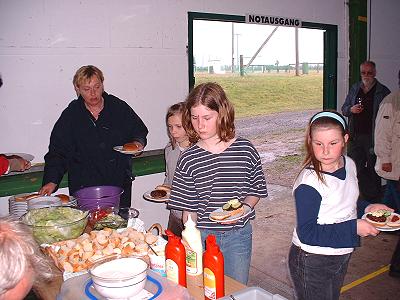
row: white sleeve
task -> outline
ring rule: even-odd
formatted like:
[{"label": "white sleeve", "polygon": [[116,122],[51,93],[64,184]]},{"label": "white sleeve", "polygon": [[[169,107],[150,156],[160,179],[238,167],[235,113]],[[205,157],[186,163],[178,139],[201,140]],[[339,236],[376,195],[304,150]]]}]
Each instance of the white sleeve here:
[{"label": "white sleeve", "polygon": [[379,109],[375,122],[375,129],[374,140],[375,138],[374,149],[375,153],[379,158],[382,163],[391,163],[392,140],[392,136],[393,134],[392,130],[394,118],[393,111],[393,106],[391,100],[390,94],[382,102]]}]

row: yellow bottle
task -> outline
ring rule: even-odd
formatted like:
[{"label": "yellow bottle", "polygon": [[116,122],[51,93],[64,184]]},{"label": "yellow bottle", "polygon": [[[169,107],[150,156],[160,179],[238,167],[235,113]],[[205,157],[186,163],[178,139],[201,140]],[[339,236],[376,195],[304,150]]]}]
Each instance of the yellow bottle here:
[{"label": "yellow bottle", "polygon": [[192,220],[190,214],[186,223],[184,224],[185,228],[182,232],[182,237],[185,242],[186,258],[186,271],[187,275],[198,275],[202,274],[203,270],[202,255],[203,257],[203,249],[200,231],[196,227],[196,223]]}]

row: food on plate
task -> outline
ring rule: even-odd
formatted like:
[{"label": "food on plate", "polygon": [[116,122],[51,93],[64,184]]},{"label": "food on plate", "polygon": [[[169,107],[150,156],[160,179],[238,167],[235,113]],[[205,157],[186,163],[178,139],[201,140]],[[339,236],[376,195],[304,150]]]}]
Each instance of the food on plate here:
[{"label": "food on plate", "polygon": [[93,227],[94,230],[100,230],[106,228],[116,229],[126,227],[127,225],[127,221],[117,214],[111,213],[95,223]]},{"label": "food on plate", "polygon": [[210,218],[214,220],[218,220],[218,221],[227,219],[228,218],[234,216],[239,216],[243,215],[244,211],[244,209],[243,205],[239,200],[235,199],[231,200],[230,200],[223,205],[221,211],[215,211],[210,214]]},{"label": "food on plate", "polygon": [[377,227],[381,227],[386,225],[387,221],[387,219],[391,214],[391,212],[386,210],[376,210],[378,211],[371,212],[366,214],[366,220],[373,225]]},{"label": "food on plate", "polygon": [[20,202],[26,201],[31,199],[36,198],[40,196],[40,194],[36,193],[31,193],[33,194],[17,195],[14,197],[15,201]]},{"label": "food on plate", "polygon": [[219,220],[224,220],[230,217],[230,212],[222,210],[223,211],[215,211],[210,214],[211,219],[221,221]]},{"label": "food on plate", "polygon": [[128,143],[124,144],[122,149],[125,151],[138,151],[140,148],[138,144],[136,143]]},{"label": "food on plate", "polygon": [[39,244],[44,243],[51,243],[68,239],[75,238],[82,234],[86,226],[88,218],[89,212],[69,207],[47,207],[43,208],[33,209],[29,211],[21,218],[22,222],[32,228],[33,235],[35,239]]},{"label": "food on plate", "polygon": [[46,245],[43,247],[45,251],[54,261],[57,267],[62,271],[75,272],[86,270],[91,267],[96,260],[114,254],[119,254],[123,256],[131,256],[135,255],[142,256],[147,254],[148,250],[148,245],[156,242],[159,238],[151,233],[143,233],[129,227],[120,232],[108,228],[98,231],[92,231],[88,234],[86,233],[75,239],[58,242],[51,245]]},{"label": "food on plate", "polygon": [[156,190],[158,189],[151,191],[150,194],[151,197],[157,199],[163,198],[167,196],[167,192],[163,190]]},{"label": "food on plate", "polygon": [[171,191],[171,187],[169,185],[163,184],[162,185],[158,185],[154,190],[150,192],[150,196],[155,199],[159,199],[166,198]]},{"label": "food on plate", "polygon": [[146,243],[151,245],[157,242],[158,238],[158,236],[156,236],[153,234],[149,232],[145,234],[145,239]]},{"label": "food on plate", "polygon": [[70,199],[68,195],[64,194],[58,194],[54,196],[58,197],[61,201],[63,203],[69,203]]},{"label": "food on plate", "polygon": [[222,206],[223,210],[227,211],[231,211],[236,210],[241,207],[242,207],[243,204],[238,200],[237,199],[234,199],[230,200]]},{"label": "food on plate", "polygon": [[172,192],[171,191],[171,187],[170,186],[166,184],[161,184],[163,185],[159,185],[154,189],[157,190],[162,190],[167,192],[168,193]]},{"label": "food on plate", "polygon": [[393,228],[400,227],[400,219],[399,215],[395,214],[393,214],[388,217],[386,225],[390,227],[395,227]]},{"label": "food on plate", "polygon": [[117,214],[113,207],[109,207],[105,208],[101,208],[90,211],[89,226],[95,230],[100,230],[105,228],[109,228],[114,229],[123,228],[127,226],[127,221]]}]

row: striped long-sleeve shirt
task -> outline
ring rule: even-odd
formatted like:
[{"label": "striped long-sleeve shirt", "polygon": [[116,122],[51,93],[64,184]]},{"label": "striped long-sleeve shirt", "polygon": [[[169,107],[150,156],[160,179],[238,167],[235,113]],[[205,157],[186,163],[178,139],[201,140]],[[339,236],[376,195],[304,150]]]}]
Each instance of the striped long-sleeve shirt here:
[{"label": "striped long-sleeve shirt", "polygon": [[170,200],[168,204],[169,208],[188,211],[197,213],[197,227],[202,229],[225,230],[229,230],[235,227],[242,227],[251,219],[255,219],[255,214],[254,210],[248,215],[234,224],[225,224],[223,225],[210,221],[209,216],[212,211],[220,207],[227,201],[235,198],[242,202],[248,196],[253,196],[261,198],[267,197],[266,181],[262,168],[260,157],[257,151],[254,147],[248,140],[241,138],[237,138],[230,146],[221,153],[214,154],[201,148],[195,144],[184,152],[178,162],[173,181]]}]

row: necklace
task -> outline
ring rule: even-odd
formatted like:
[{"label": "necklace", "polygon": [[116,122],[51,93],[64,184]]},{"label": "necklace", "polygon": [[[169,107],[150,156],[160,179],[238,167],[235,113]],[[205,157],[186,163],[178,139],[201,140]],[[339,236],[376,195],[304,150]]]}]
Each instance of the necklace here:
[{"label": "necklace", "polygon": [[95,117],[97,119],[104,107],[104,100],[102,97],[102,101],[100,107],[98,108],[94,107],[92,110],[85,102],[86,109],[87,108],[94,118]]}]

